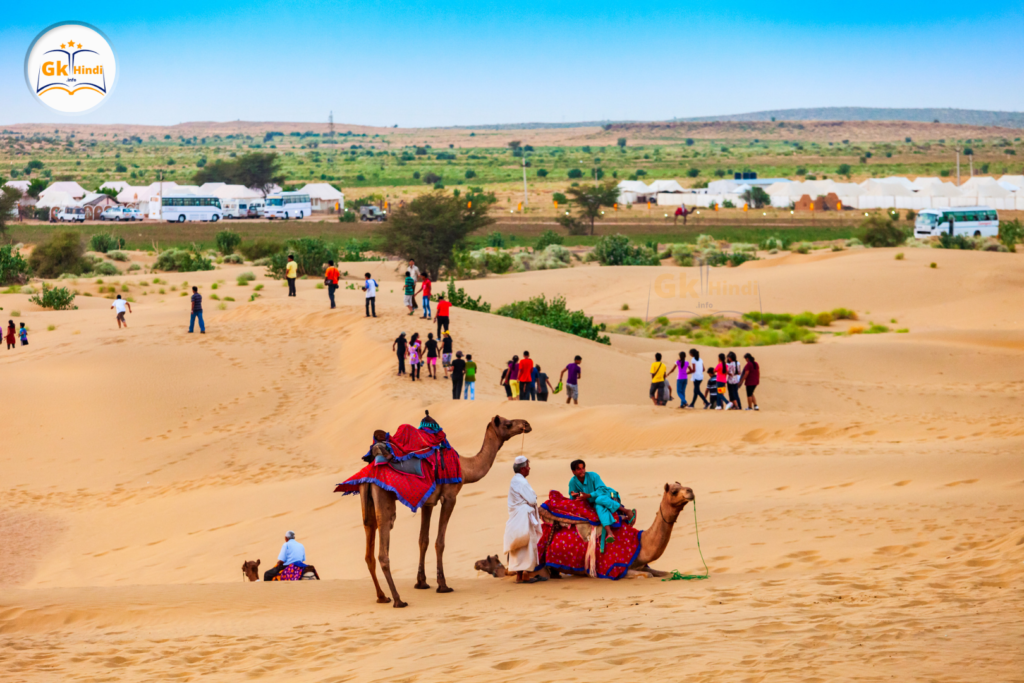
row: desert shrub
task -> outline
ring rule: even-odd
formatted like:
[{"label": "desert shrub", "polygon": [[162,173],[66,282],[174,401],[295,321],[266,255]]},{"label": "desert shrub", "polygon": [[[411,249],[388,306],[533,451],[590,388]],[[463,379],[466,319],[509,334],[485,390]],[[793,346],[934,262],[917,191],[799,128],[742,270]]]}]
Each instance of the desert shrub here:
[{"label": "desert shrub", "polygon": [[[448,283],[447,289],[445,293],[445,297],[452,305],[462,309],[490,313],[491,311],[491,304],[482,301],[482,297],[473,298],[468,295],[463,288],[455,286],[455,281],[452,277]],[[439,295],[431,295],[431,301],[439,301]]]},{"label": "desert shrub", "polygon": [[795,253],[803,254],[807,254],[811,251],[812,247],[811,243],[807,242],[801,242],[791,247],[791,251]]},{"label": "desert shrub", "polygon": [[223,258],[223,262],[229,264],[240,264],[244,263],[244,257],[239,254],[229,254]]},{"label": "desert shrub", "polygon": [[487,246],[497,248],[505,248],[505,239],[501,232],[495,231],[488,234],[486,240]]},{"label": "desert shrub", "polygon": [[45,308],[56,310],[73,310],[79,308],[73,304],[76,294],[64,287],[53,287],[43,283],[41,292],[30,297],[29,301]]},{"label": "desert shrub", "polygon": [[80,233],[72,231],[62,231],[53,233],[49,240],[37,246],[33,251],[29,259],[29,265],[36,276],[42,278],[55,278],[65,273],[80,274],[86,271],[90,263],[83,258],[85,252]]},{"label": "desert shrub", "polygon": [[355,262],[371,260],[384,260],[377,257],[368,257],[364,252],[370,251],[371,245],[370,240],[366,239],[349,238],[342,246],[339,260],[345,262]]},{"label": "desert shrub", "polygon": [[107,257],[115,261],[124,262],[130,261],[130,255],[124,251],[118,250],[107,251]]},{"label": "desert shrub", "polygon": [[820,312],[815,317],[815,326],[829,326],[833,320],[832,315],[828,312]]},{"label": "desert shrub", "polygon": [[239,285],[245,285],[249,282],[256,280],[256,277],[254,273],[250,271],[247,271],[242,273],[237,276],[236,280]]},{"label": "desert shrub", "polygon": [[990,252],[1007,252],[1012,251],[1003,244],[996,242],[988,242],[981,248],[985,251]]},{"label": "desert shrub", "polygon": [[284,279],[288,253],[293,255],[298,267],[298,276],[323,274],[323,268],[328,260],[338,260],[337,249],[320,238],[303,237],[289,240],[285,244],[285,251],[271,255],[269,266],[271,278]]},{"label": "desert shrub", "polygon": [[12,245],[4,245],[0,247],[0,285],[4,285],[14,283],[22,283],[26,280],[29,270],[29,263],[23,258],[18,250]]},{"label": "desert shrub", "polygon": [[748,252],[731,252],[726,255],[726,262],[731,267],[735,267],[749,261],[759,260],[756,254]]},{"label": "desert shrub", "polygon": [[469,252],[470,262],[467,264],[459,263],[464,276],[472,277],[474,273],[479,276],[485,275],[486,273],[505,274],[513,267],[514,259],[512,254],[502,249],[492,250],[488,248]]},{"label": "desert shrub", "polygon": [[569,267],[572,256],[571,252],[560,244],[550,244],[543,250],[531,253],[521,252],[514,255],[514,269],[518,271],[558,269]]},{"label": "desert shrub", "polygon": [[935,245],[937,248],[948,249],[971,250],[977,249],[977,243],[969,237],[961,234],[951,236],[947,233],[942,233],[939,237],[939,242]]},{"label": "desert shrub", "polygon": [[833,320],[840,320],[844,319],[853,320],[858,320],[858,315],[852,310],[843,308],[832,309],[831,314]]},{"label": "desert shrub", "polygon": [[229,230],[219,231],[215,236],[215,242],[220,253],[226,256],[234,253],[236,249],[242,244],[242,238],[239,234]]},{"label": "desert shrub", "polygon": [[120,274],[120,270],[112,263],[104,261],[100,261],[92,264],[89,269],[92,275],[112,276]]},{"label": "desert shrub", "polygon": [[165,271],[190,272],[214,270],[213,261],[203,255],[194,244],[191,249],[182,249],[174,248],[163,251],[159,254],[154,265],[154,269]]},{"label": "desert shrub", "polygon": [[355,212],[348,209],[344,209],[339,215],[339,222],[344,223],[353,223],[357,222],[357,216]]},{"label": "desert shrub", "polygon": [[762,241],[760,244],[760,248],[765,250],[778,249],[783,250],[787,248],[789,243],[787,239],[777,236],[770,236]]},{"label": "desert shrub", "polygon": [[731,252],[745,252],[752,253],[757,251],[758,245],[751,243],[732,243],[729,248]]},{"label": "desert shrub", "polygon": [[121,249],[125,246],[125,242],[124,238],[108,234],[101,233],[95,234],[90,237],[89,247],[91,251],[106,253],[112,250]]},{"label": "desert shrub", "polygon": [[1014,219],[1009,221],[1000,221],[998,235],[999,241],[1006,247],[1008,251],[1014,252],[1016,244],[1024,239],[1024,227],[1019,219]]},{"label": "desert shrub", "polygon": [[610,338],[600,334],[604,329],[604,325],[594,325],[592,317],[586,316],[583,311],[571,311],[567,309],[564,297],[558,296],[549,301],[542,295],[524,301],[518,301],[501,307],[495,312],[499,315],[529,322],[578,336],[605,344],[610,344]]},{"label": "desert shrub", "polygon": [[284,249],[284,245],[278,241],[266,238],[258,238],[251,242],[243,244],[239,247],[239,251],[244,255],[247,260],[254,261],[266,258],[280,252]]},{"label": "desert shrub", "polygon": [[900,252],[895,255],[895,260],[904,260],[905,256],[903,252]]},{"label": "desert shrub", "polygon": [[847,248],[862,247],[863,245],[860,239],[856,238],[853,238],[846,240],[845,245]]},{"label": "desert shrub", "polygon": [[630,265],[659,265],[657,255],[649,247],[645,246],[634,245],[627,237],[619,234],[599,238],[595,247],[594,253],[598,261],[603,265],[609,266]]},{"label": "desert shrub", "polygon": [[872,247],[892,247],[899,246],[905,242],[909,235],[907,231],[898,227],[888,216],[871,216],[864,220],[860,225],[861,234],[860,239],[863,244]]},{"label": "desert shrub", "polygon": [[562,245],[565,239],[559,234],[552,230],[546,230],[540,235],[534,248],[537,251],[543,251],[548,245]]}]

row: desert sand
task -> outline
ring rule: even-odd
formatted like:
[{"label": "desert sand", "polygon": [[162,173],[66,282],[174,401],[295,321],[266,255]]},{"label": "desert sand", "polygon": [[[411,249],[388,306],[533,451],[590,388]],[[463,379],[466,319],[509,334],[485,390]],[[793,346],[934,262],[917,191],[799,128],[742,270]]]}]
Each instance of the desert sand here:
[{"label": "desert sand", "polygon": [[[816,344],[750,348],[761,366],[760,412],[683,411],[649,404],[647,368],[656,350],[673,356],[689,345],[615,335],[610,347],[494,315],[454,310],[455,348],[473,353],[480,367],[476,402],[453,402],[444,379],[412,383],[396,376],[391,343],[400,331],[431,331],[429,323],[404,315],[394,263],[351,264],[353,274],[371,268],[382,282],[376,320],[363,317],[361,291],[341,289],[336,311],[312,279],[300,281],[298,299],[260,273],[261,298],[235,283],[238,265],[205,273],[167,274],[164,296],[145,274],[104,280],[128,284],[134,303],[127,330],[117,330],[109,299],[80,296],[76,312],[41,311],[20,294],[0,294],[4,324],[14,309],[31,329],[30,346],[0,353],[3,388],[0,508],[0,679],[6,681],[437,681],[441,680],[1024,681],[1024,410],[1024,255],[932,250],[880,249],[786,256],[712,271],[711,280],[737,285],[741,294],[680,298],[668,284],[699,277],[697,268],[584,268],[493,277],[459,284],[495,305],[541,293],[558,294],[603,322],[691,309],[698,299],[724,309],[794,312],[850,307],[862,318],[910,332],[823,338]],[[693,581],[566,579],[522,587],[474,571],[473,561],[501,551],[511,461],[521,453],[532,458],[535,491],[567,490],[570,460],[581,456],[639,512],[638,527],[650,525],[666,481],[692,486],[709,580]],[[418,421],[428,408],[463,455],[475,454],[491,416],[528,419],[534,431],[505,445],[488,477],[463,489],[448,532],[445,569],[453,594],[414,590],[419,519],[401,507],[391,544],[392,567],[408,609],[376,604],[366,568],[358,499],[332,493],[334,485],[359,469],[373,430]],[[502,362],[525,349],[554,377],[576,353],[584,357],[579,405],[507,402],[498,381]],[[285,584],[244,583],[239,566],[250,558],[272,566],[287,529],[294,529],[324,581]],[[702,573],[691,507],[685,509],[658,569]],[[169,286],[201,285],[209,333],[188,335],[188,300]],[[220,310],[212,294],[237,298]],[[432,550],[426,572],[434,585]]]}]

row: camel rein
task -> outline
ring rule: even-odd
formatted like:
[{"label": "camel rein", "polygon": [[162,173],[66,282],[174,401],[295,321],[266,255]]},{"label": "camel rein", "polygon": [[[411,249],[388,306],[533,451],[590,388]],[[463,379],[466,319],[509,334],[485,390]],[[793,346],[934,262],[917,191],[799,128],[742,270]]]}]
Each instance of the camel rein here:
[{"label": "camel rein", "polygon": [[[694,499],[693,504],[695,532],[696,541],[699,554],[705,569],[704,575],[694,574],[682,574],[677,570],[673,570],[668,578],[662,579],[664,581],[687,580],[703,580],[709,578],[709,570],[701,550],[700,545],[696,509],[696,503]],[[664,521],[670,526],[674,525],[674,522],[668,522],[659,505],[659,513]]]}]

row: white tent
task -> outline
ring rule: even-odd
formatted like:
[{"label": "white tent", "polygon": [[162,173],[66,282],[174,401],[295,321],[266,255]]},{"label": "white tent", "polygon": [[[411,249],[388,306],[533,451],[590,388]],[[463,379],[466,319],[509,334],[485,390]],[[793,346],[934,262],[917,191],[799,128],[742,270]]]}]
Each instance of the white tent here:
[{"label": "white tent", "polygon": [[10,180],[3,184],[4,186],[9,187],[16,189],[20,191],[22,195],[25,195],[27,191],[31,181],[25,180]]},{"label": "white tent", "polygon": [[900,183],[883,182],[874,179],[870,179],[861,184],[864,191],[857,199],[859,209],[869,209],[891,208],[900,209],[914,209],[929,208],[930,203],[926,197],[915,196],[915,192]]},{"label": "white tent", "polygon": [[129,182],[121,181],[107,181],[102,184],[99,189],[114,189],[119,193],[130,186]]},{"label": "white tent", "polygon": [[926,187],[933,184],[943,182],[937,177],[917,177],[912,183],[913,187],[918,190],[924,189]]},{"label": "white tent", "polygon": [[641,181],[622,180],[618,185],[619,193],[619,204],[633,204],[639,201],[646,201],[651,194],[650,189],[646,184]]},{"label": "white tent", "polygon": [[220,183],[218,187],[208,188],[208,184],[204,184],[200,189],[200,193],[205,194],[211,194],[221,199],[255,199],[262,198],[262,194],[242,185],[231,185]]},{"label": "white tent", "polygon": [[344,202],[344,197],[343,193],[339,191],[328,183],[309,183],[298,191],[311,195],[310,196],[313,211],[326,211],[332,209],[336,203],[343,206]]},{"label": "white tent", "polygon": [[946,183],[935,181],[921,188],[918,192],[919,196],[928,198],[929,202],[928,208],[946,208],[950,206],[952,201],[963,196],[963,192],[952,183]]},{"label": "white tent", "polygon": [[50,185],[40,193],[40,199],[54,192],[65,193],[75,199],[80,199],[85,196],[86,190],[80,186],[77,182],[71,181],[63,181],[59,182],[55,182]]},{"label": "white tent", "polygon": [[78,205],[78,200],[69,193],[61,191],[52,191],[46,193],[45,198],[41,192],[36,206],[40,208],[62,207]]},{"label": "white tent", "polygon": [[981,205],[990,206],[999,210],[1016,210],[1017,194],[1008,189],[991,177],[972,177],[960,187],[964,194],[959,203],[952,205],[965,206]]},{"label": "white tent", "polygon": [[1016,187],[1021,191],[1024,191],[1024,175],[1004,175],[998,179],[1000,184],[1007,183]]},{"label": "white tent", "polygon": [[675,180],[654,180],[648,187],[648,191],[653,194],[662,193],[681,193],[687,191]]},{"label": "white tent", "polygon": [[902,185],[907,189],[912,190],[916,189],[915,185],[908,178],[899,176],[889,176],[889,177],[878,179],[880,182],[887,183],[894,183]]}]

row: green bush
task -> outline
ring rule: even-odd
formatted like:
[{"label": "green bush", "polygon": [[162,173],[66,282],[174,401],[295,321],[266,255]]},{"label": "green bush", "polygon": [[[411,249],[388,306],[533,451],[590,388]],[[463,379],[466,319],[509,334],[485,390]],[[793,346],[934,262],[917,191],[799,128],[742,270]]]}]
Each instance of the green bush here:
[{"label": "green bush", "polygon": [[93,263],[89,270],[92,275],[112,276],[120,274],[120,270],[112,263],[104,261],[98,261],[100,262]]},{"label": "green bush", "polygon": [[587,316],[581,311],[568,311],[564,297],[558,296],[548,301],[543,294],[525,301],[514,302],[500,308],[495,312],[499,315],[529,322],[578,336],[605,344],[610,344],[609,337],[599,334],[605,329],[603,324],[594,326],[592,317]]},{"label": "green bush", "polygon": [[545,270],[566,268],[570,266],[572,255],[570,251],[560,244],[550,244],[542,250],[531,253],[519,252],[513,256],[514,262],[513,268],[517,271]]},{"label": "green bush", "polygon": [[91,251],[106,253],[112,250],[123,249],[126,244],[124,238],[115,236],[111,234],[102,234],[95,234],[90,237],[89,247]]},{"label": "green bush", "polygon": [[546,230],[540,235],[534,248],[537,251],[543,251],[548,245],[560,245],[564,243],[564,237],[552,230]]},{"label": "green bush", "polygon": [[789,245],[789,240],[783,237],[775,236],[770,236],[762,241],[759,246],[764,250],[770,250],[774,249],[783,250],[787,249]]},{"label": "green bush", "polygon": [[815,317],[815,322],[816,326],[821,326],[823,327],[831,325],[833,318],[830,312],[820,312]]},{"label": "green bush", "polygon": [[29,301],[45,308],[56,310],[73,310],[79,308],[73,304],[76,295],[64,287],[55,288],[43,283],[41,292],[30,297]]},{"label": "green bush", "polygon": [[939,237],[937,248],[948,249],[973,250],[977,248],[977,244],[970,237],[960,234],[951,236],[947,233],[942,233]]},{"label": "green bush", "polygon": [[229,254],[223,258],[223,262],[229,264],[240,264],[244,263],[244,257],[239,254]]},{"label": "green bush", "polygon": [[840,320],[844,319],[853,320],[858,320],[858,315],[852,310],[844,308],[837,308],[830,311],[833,320]]},{"label": "green bush", "polygon": [[5,285],[13,283],[25,283],[29,270],[29,264],[14,247],[13,245],[4,245],[0,247],[0,285]]},{"label": "green bush", "polygon": [[53,233],[48,241],[36,246],[29,259],[29,265],[36,276],[42,278],[56,278],[63,274],[68,273],[78,275],[86,271],[90,263],[83,258],[85,251],[80,233],[72,231],[62,231]]},{"label": "green bush", "polygon": [[271,278],[284,279],[287,262],[287,255],[293,255],[295,261],[298,265],[298,275],[319,276],[324,272],[324,267],[328,260],[338,260],[337,248],[321,238],[302,237],[289,240],[285,243],[285,250],[271,256],[269,266]]},{"label": "green bush", "polygon": [[498,251],[482,250],[471,252],[474,268],[482,275],[488,272],[498,274],[503,274],[508,272],[512,268],[514,260],[512,254],[504,250],[496,250]]},{"label": "green bush", "polygon": [[242,238],[239,234],[229,230],[219,231],[215,236],[215,242],[220,253],[226,256],[234,253],[236,249],[242,244]]},{"label": "green bush", "polygon": [[107,252],[107,257],[115,261],[124,262],[130,261],[130,255],[124,251],[118,250],[112,250]]},{"label": "green bush", "polygon": [[803,254],[807,254],[812,250],[812,245],[808,242],[801,242],[796,245],[792,246],[791,251],[795,253]]},{"label": "green bush", "polygon": [[[482,301],[482,297],[473,298],[468,295],[462,287],[456,288],[454,278],[451,278],[448,283],[447,290],[444,297],[454,306],[461,309],[489,313],[491,312],[491,304]],[[439,300],[439,295],[432,295],[431,300],[435,302]]]},{"label": "green bush", "polygon": [[340,213],[339,218],[339,222],[344,223],[353,223],[357,222],[357,217],[356,212],[346,209]]},{"label": "green bush", "polygon": [[871,216],[864,220],[859,226],[862,233],[860,239],[863,244],[872,247],[894,247],[902,245],[909,236],[907,231],[896,226],[892,220],[886,216]]},{"label": "green bush", "polygon": [[253,261],[269,257],[284,250],[284,245],[278,241],[266,238],[258,238],[250,242],[242,245],[239,250],[248,260]]},{"label": "green bush", "polygon": [[1000,221],[998,236],[999,241],[1010,251],[1014,253],[1016,244],[1024,239],[1024,229],[1019,219],[1015,219],[1008,221]]},{"label": "green bush", "polygon": [[163,251],[158,256],[153,269],[165,271],[190,272],[214,270],[213,261],[203,255],[194,244],[190,250],[174,248]]},{"label": "green bush", "polygon": [[364,252],[369,251],[371,247],[371,242],[367,239],[349,238],[342,247],[342,252],[340,255],[340,261],[349,262],[357,262],[369,260],[374,260],[364,254]]},{"label": "green bush", "polygon": [[486,240],[487,246],[498,248],[505,248],[505,239],[501,232],[495,231],[488,234]]},{"label": "green bush", "polygon": [[237,276],[236,280],[239,285],[245,285],[249,282],[256,280],[256,277],[254,273],[250,271],[247,271],[242,273]]},{"label": "green bush", "polygon": [[659,265],[658,257],[651,249],[645,246],[634,245],[627,237],[619,234],[599,238],[595,247],[594,253],[598,261],[603,265],[611,266],[630,265]]}]

